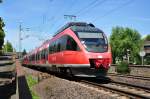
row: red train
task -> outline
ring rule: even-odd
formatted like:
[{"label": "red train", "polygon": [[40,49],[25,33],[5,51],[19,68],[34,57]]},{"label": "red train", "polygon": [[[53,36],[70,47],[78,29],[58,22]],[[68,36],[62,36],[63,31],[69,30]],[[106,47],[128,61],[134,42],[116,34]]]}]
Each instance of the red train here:
[{"label": "red train", "polygon": [[45,67],[51,71],[54,71],[66,73],[76,76],[93,77],[103,76],[106,75],[111,63],[112,59],[111,54],[111,50],[108,44],[107,38],[102,30],[101,30],[97,28],[92,24],[88,24],[84,22],[70,22],[57,31],[53,38],[44,42],[39,48],[37,48],[25,56],[24,56],[23,60],[23,64],[29,66],[36,66]]}]

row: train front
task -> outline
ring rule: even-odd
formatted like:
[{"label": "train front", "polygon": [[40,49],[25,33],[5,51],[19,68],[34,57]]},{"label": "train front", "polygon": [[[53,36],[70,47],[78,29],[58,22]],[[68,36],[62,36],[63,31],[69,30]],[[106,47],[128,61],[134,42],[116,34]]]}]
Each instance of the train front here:
[{"label": "train front", "polygon": [[96,28],[92,25],[93,26],[79,27],[78,28],[76,32],[76,36],[77,34],[80,43],[80,47],[81,47],[84,54],[82,57],[84,57],[85,60],[86,58],[85,64],[89,64],[89,68],[86,68],[84,67],[77,70],[82,72],[79,73],[79,76],[88,76],[93,77],[104,76],[106,75],[109,68],[111,64],[112,60],[111,49],[108,43],[107,37],[105,36],[104,32],[97,28]]}]

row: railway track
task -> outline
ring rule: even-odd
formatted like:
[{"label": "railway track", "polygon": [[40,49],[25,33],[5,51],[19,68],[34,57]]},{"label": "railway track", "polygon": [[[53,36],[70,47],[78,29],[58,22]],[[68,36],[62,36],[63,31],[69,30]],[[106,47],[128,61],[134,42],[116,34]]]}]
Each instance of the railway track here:
[{"label": "railway track", "polygon": [[103,84],[95,82],[96,81],[81,80],[80,83],[87,84],[94,87],[101,89],[103,89],[110,92],[115,93],[121,95],[117,97],[119,98],[121,96],[126,96],[124,97],[129,98],[138,99],[136,98],[145,99],[150,99],[150,90],[146,88],[138,86],[131,85],[129,84],[123,83],[112,81],[109,83],[105,83]]},{"label": "railway track", "polygon": [[112,73],[110,73],[109,72],[108,77],[114,76],[121,77],[130,78],[137,79],[150,81],[150,77],[139,76],[131,75],[124,75]]}]

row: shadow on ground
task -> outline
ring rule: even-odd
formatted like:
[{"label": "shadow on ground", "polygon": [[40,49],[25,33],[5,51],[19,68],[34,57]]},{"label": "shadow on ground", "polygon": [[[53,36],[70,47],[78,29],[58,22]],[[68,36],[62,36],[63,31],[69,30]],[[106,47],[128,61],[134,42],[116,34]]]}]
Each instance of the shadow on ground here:
[{"label": "shadow on ground", "polygon": [[31,93],[29,89],[29,87],[26,80],[25,76],[19,76],[18,79],[18,89],[19,99],[32,99],[32,97]]},{"label": "shadow on ground", "polygon": [[13,81],[13,83],[6,85],[4,85],[0,86],[0,99],[8,99],[13,95],[16,93],[16,81]]}]

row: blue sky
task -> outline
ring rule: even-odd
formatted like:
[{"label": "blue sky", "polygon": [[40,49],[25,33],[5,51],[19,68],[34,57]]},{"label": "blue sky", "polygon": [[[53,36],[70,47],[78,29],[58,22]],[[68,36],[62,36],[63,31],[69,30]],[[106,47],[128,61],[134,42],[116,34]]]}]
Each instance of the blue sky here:
[{"label": "blue sky", "polygon": [[[3,2],[0,6],[0,15],[3,19],[6,25],[4,29],[5,29],[6,33],[5,41],[8,40],[12,43],[16,50],[18,51],[18,43],[19,23],[23,24],[22,25],[23,30],[22,33],[22,38],[24,38],[22,41],[22,49],[26,48],[25,49],[29,51],[40,45],[44,40],[49,39],[50,39],[53,34],[54,33],[63,25],[72,20],[64,18],[64,15],[76,15],[76,21],[82,21],[89,22],[93,23],[97,27],[103,30],[106,34],[108,37],[111,33],[112,26],[113,27],[118,26],[129,27],[135,29],[143,36],[150,34],[150,0],[3,0]],[[31,35],[27,38],[25,38],[26,35]]]}]

